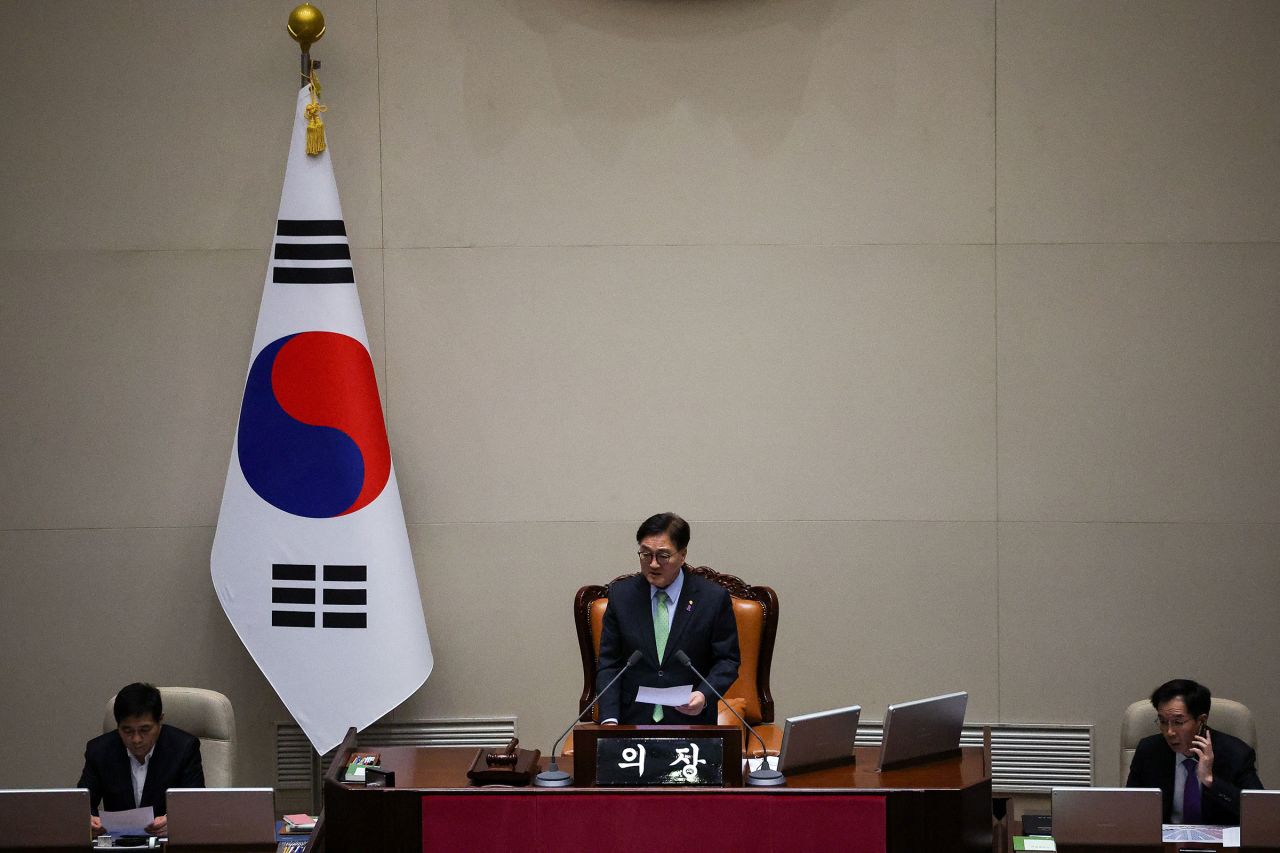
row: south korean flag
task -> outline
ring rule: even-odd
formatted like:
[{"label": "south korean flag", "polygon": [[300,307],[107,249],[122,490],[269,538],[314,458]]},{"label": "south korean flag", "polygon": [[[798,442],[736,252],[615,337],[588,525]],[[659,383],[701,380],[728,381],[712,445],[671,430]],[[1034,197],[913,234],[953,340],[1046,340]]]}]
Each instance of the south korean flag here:
[{"label": "south korean flag", "polygon": [[320,754],[338,745],[351,725],[361,730],[407,699],[430,676],[433,660],[329,152],[307,155],[305,142],[308,87],[299,93],[278,219],[211,558],[212,578],[220,603],[247,649]]}]

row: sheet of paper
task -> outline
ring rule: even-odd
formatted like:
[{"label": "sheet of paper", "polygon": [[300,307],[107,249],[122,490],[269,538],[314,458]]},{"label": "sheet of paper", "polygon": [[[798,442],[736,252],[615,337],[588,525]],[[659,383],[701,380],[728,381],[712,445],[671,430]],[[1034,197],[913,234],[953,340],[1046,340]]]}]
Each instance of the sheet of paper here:
[{"label": "sheet of paper", "polygon": [[1222,842],[1224,848],[1239,848],[1241,845],[1240,832],[1240,827],[1236,826],[1223,827],[1223,835]]},{"label": "sheet of paper", "polygon": [[639,687],[637,695],[637,702],[674,707],[686,704],[693,690],[692,684],[666,688]]},{"label": "sheet of paper", "polygon": [[769,756],[766,758],[752,758],[744,759],[744,763],[748,770],[752,771],[760,769],[763,763],[767,761],[767,769],[776,770],[778,762],[778,756]]},{"label": "sheet of paper", "polygon": [[146,826],[150,825],[155,819],[153,808],[149,806],[125,811],[110,811],[102,810],[99,816],[106,832],[113,837],[125,835],[146,835]]},{"label": "sheet of paper", "polygon": [[1178,842],[1182,841],[1222,843],[1224,839],[1224,827],[1211,825],[1165,824],[1162,827],[1162,841],[1167,842]]}]

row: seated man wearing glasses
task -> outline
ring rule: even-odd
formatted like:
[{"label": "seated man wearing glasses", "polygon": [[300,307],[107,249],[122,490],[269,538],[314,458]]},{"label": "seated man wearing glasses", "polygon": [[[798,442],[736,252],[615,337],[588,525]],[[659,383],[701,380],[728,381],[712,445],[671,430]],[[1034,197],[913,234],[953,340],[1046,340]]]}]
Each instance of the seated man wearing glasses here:
[{"label": "seated man wearing glasses", "polygon": [[1262,788],[1256,769],[1256,751],[1240,739],[1220,731],[1210,731],[1207,725],[1211,702],[1210,689],[1190,680],[1177,679],[1167,682],[1156,689],[1151,696],[1161,734],[1145,737],[1137,746],[1126,783],[1128,787],[1160,788],[1163,795],[1163,822],[1168,823],[1234,825],[1239,823],[1240,790]]},{"label": "seated man wearing glasses", "polygon": [[[596,686],[600,692],[619,671],[635,649],[644,655],[612,688],[600,695],[600,718],[603,723],[691,725],[717,723],[717,700],[690,668],[676,661],[675,652],[683,649],[693,666],[722,694],[736,680],[740,659],[737,629],[729,594],[721,586],[684,570],[690,531],[688,523],[673,513],[650,516],[636,531],[641,573],[610,585],[603,623]],[[669,707],[636,701],[638,688],[692,686],[686,701]]]}]

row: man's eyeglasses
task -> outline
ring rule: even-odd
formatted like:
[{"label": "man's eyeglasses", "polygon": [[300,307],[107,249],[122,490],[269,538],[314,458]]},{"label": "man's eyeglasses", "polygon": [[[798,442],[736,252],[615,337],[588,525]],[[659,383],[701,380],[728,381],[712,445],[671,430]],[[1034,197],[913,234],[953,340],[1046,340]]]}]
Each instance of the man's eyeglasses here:
[{"label": "man's eyeglasses", "polygon": [[1167,718],[1157,717],[1156,722],[1157,726],[1162,729],[1181,727],[1192,721],[1190,719],[1182,717]]},{"label": "man's eyeglasses", "polygon": [[663,550],[654,552],[643,549],[639,549],[637,554],[642,562],[649,564],[655,559],[662,564],[668,564],[676,558],[676,553]]}]

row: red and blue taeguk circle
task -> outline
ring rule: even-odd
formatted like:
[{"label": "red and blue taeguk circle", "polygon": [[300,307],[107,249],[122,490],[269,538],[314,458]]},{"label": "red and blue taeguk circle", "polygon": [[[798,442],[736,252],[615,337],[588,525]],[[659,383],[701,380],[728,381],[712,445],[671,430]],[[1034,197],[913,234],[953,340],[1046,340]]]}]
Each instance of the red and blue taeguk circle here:
[{"label": "red and blue taeguk circle", "polygon": [[277,508],[294,515],[315,518],[329,518],[356,512],[376,499],[388,481],[392,462],[372,362],[365,345],[348,336],[331,332],[310,331],[282,337],[261,350],[249,370],[238,429],[238,459],[247,482],[260,497]]}]

